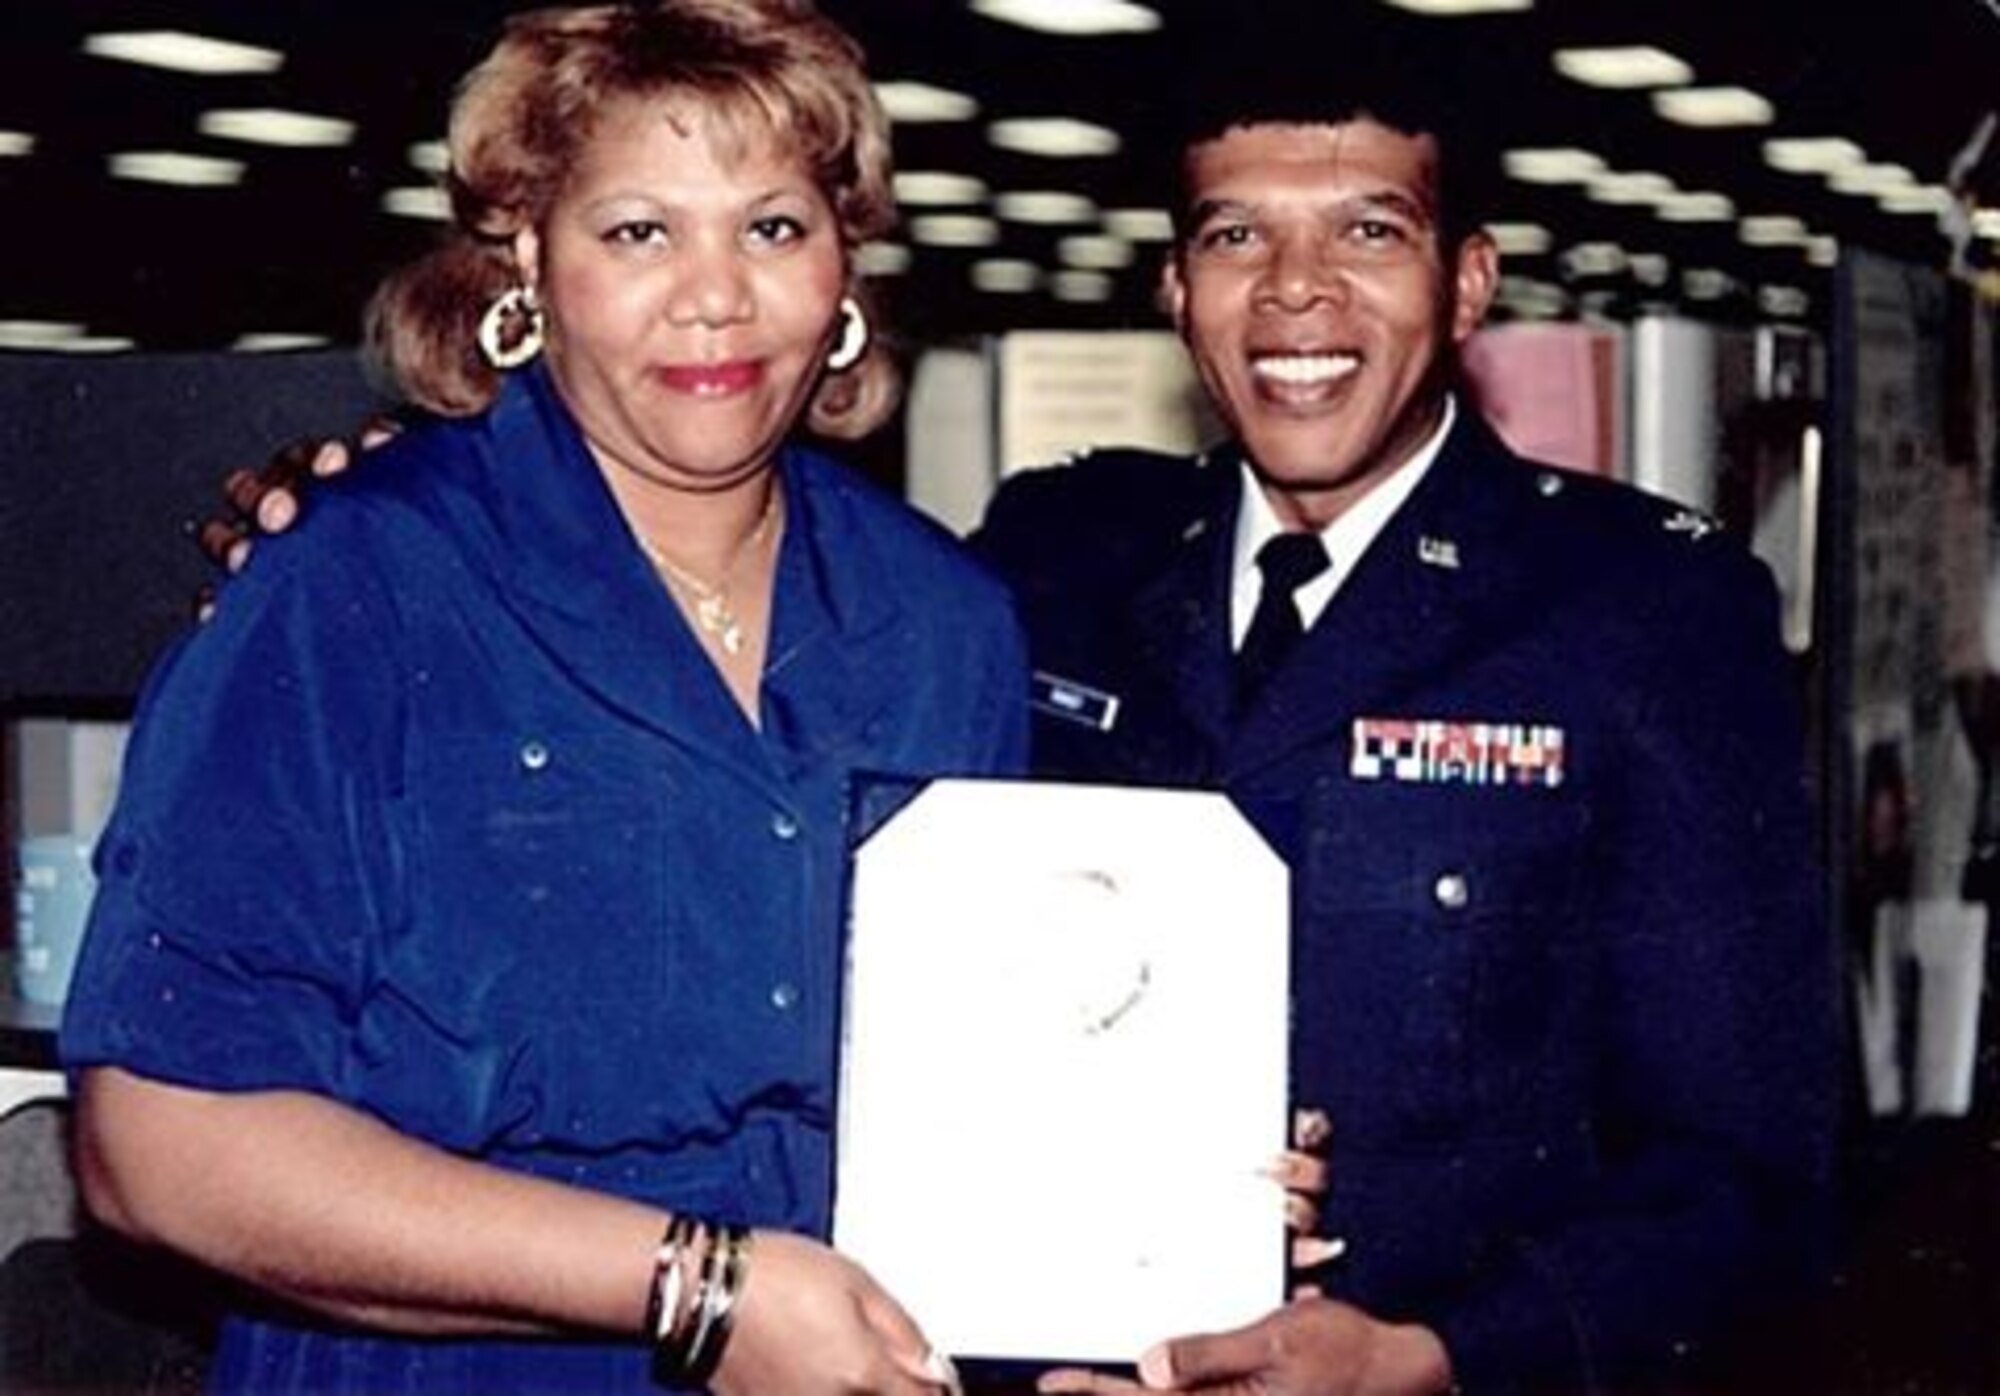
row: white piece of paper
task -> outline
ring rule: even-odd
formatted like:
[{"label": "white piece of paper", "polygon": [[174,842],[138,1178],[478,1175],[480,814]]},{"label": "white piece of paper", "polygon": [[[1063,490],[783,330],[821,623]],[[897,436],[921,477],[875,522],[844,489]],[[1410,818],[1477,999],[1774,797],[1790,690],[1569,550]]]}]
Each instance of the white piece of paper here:
[{"label": "white piece of paper", "polygon": [[856,852],[843,1026],[834,1239],[908,1308],[936,1347],[962,1357],[1127,1363],[1161,1338],[1246,1324],[1283,1303],[1283,1189],[1260,1172],[1287,1146],[1288,882],[1282,862],[1220,794],[1015,781],[943,780],[931,783]]}]

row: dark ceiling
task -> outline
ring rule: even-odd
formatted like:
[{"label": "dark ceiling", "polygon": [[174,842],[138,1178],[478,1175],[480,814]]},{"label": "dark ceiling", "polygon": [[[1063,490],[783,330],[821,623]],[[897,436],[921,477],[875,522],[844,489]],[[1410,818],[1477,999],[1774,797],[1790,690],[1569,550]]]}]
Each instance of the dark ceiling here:
[{"label": "dark ceiling", "polygon": [[[349,343],[360,302],[379,273],[427,239],[432,225],[382,212],[383,190],[415,182],[408,148],[441,133],[444,93],[514,4],[474,0],[8,0],[0,24],[0,129],[33,136],[30,153],[0,160],[6,255],[0,262],[0,318],[72,322],[151,351],[226,348],[244,333],[315,333]],[[1833,192],[1817,177],[1772,172],[1759,156],[1768,135],[1841,135],[1934,185],[2000,94],[2000,0],[1863,0],[1538,0],[1530,11],[1457,21],[1413,16],[1372,0],[1316,0],[1329,43],[1360,26],[1387,35],[1415,81],[1439,35],[1470,36],[1480,55],[1473,95],[1506,145],[1588,145],[1618,169],[1660,171],[1683,188],[1724,192],[1742,213],[1789,213],[1842,242],[1942,266],[1949,250],[1934,217],[1885,214],[1870,200]],[[1078,161],[1004,156],[983,141],[984,122],[1007,115],[1080,114],[1143,141],[1149,115],[1176,77],[1171,38],[1222,18],[1253,38],[1269,0],[1157,0],[1166,29],[1141,38],[1067,38],[1022,30],[970,13],[963,0],[824,0],[868,47],[877,79],[920,79],[975,96],[981,119],[955,126],[898,126],[899,166],[976,173],[991,190],[1080,189],[1105,208],[1158,203],[1134,178],[1134,154]],[[1795,248],[1749,249],[1731,225],[1664,224],[1649,211],[1591,203],[1575,190],[1509,185],[1506,216],[1545,225],[1557,239],[1550,254],[1509,258],[1509,269],[1559,287],[1571,304],[1617,311],[1635,298],[1677,302],[1686,270],[1712,267],[1733,276],[1741,292],[1694,313],[1743,316],[1764,284],[1799,288],[1823,315],[1828,274]],[[905,330],[920,340],[1018,326],[1157,325],[1150,295],[1159,249],[1145,246],[1098,303],[974,292],[967,253],[919,247],[890,299]],[[1777,121],[1766,129],[1690,130],[1661,121],[1643,93],[1590,90],[1554,73],[1548,55],[1559,45],[1653,42],[1690,62],[1698,82],[1747,84],[1773,101]],[[270,76],[194,78],[84,55],[86,32],[171,27],[279,49],[286,61]],[[312,151],[233,145],[197,133],[197,114],[213,107],[278,106],[353,120],[359,133],[346,149]],[[248,177],[236,188],[176,189],[109,178],[109,153],[163,147],[247,159]],[[1579,241],[1607,238],[1652,257],[1656,284],[1640,289],[1628,272],[1584,274],[1563,251]],[[979,252],[1054,267],[1056,229],[1006,224],[1004,246]],[[1270,62],[1311,61],[1286,43]],[[1987,174],[1988,196],[2000,200],[2000,175]]]}]

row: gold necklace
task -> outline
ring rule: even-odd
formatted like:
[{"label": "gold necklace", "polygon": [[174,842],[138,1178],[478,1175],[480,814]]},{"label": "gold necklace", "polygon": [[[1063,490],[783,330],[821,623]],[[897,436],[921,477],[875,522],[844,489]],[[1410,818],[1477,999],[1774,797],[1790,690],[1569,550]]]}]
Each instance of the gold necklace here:
[{"label": "gold necklace", "polygon": [[745,627],[730,605],[728,583],[744,556],[762,545],[776,517],[778,490],[772,486],[757,524],[731,557],[719,582],[708,582],[673,561],[649,539],[634,529],[638,542],[659,575],[667,582],[677,584],[693,598],[693,616],[700,631],[715,638],[727,654],[734,656],[742,652],[746,639]]}]

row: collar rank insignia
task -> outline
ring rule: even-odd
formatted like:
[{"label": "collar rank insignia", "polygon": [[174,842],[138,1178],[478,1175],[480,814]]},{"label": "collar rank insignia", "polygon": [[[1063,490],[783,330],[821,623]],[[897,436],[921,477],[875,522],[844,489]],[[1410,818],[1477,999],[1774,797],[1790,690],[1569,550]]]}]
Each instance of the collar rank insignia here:
[{"label": "collar rank insignia", "polygon": [[1418,539],[1418,558],[1423,564],[1447,570],[1458,570],[1461,565],[1458,546],[1455,540],[1426,535]]},{"label": "collar rank insignia", "polygon": [[1427,719],[1363,717],[1353,721],[1350,773],[1356,780],[1422,784],[1555,788],[1564,783],[1565,732],[1556,725],[1497,722],[1462,722]]},{"label": "collar rank insignia", "polygon": [[1115,726],[1121,702],[1117,696],[1079,682],[1038,670],[1031,675],[1030,705],[1035,711],[1057,719],[1108,733]]},{"label": "collar rank insignia", "polygon": [[1684,534],[1694,541],[1698,541],[1719,530],[1721,525],[1715,518],[1695,510],[1682,509],[1676,511],[1664,521],[1663,526],[1666,532]]}]

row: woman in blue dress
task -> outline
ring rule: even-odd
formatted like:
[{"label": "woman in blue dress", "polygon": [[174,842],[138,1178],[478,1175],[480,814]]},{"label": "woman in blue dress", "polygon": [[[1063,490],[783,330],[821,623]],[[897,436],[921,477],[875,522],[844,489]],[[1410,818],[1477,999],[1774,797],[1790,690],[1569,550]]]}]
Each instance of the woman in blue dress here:
[{"label": "woman in blue dress", "polygon": [[1024,756],[1024,658],[1006,595],[945,534],[796,439],[870,428],[888,405],[851,254],[891,220],[886,130],[852,43],[801,0],[660,0],[520,15],[459,90],[451,121],[453,233],[376,297],[371,339],[408,397],[433,415],[337,483],[229,589],[213,619],[163,659],[142,701],[62,1042],[77,1084],[80,1178],[100,1219],[240,1280],[247,1300],[226,1322],[210,1384],[239,1392],[600,1392],[709,1384],[719,1392],[918,1391],[936,1386],[918,1326],[869,1276],[825,1245],[846,809],[854,776],[1008,773]]}]

